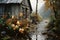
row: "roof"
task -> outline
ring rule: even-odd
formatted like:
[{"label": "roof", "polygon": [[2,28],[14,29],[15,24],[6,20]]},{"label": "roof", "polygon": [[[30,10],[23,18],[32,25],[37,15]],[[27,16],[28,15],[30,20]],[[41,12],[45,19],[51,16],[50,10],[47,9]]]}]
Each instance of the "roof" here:
[{"label": "roof", "polygon": [[21,3],[23,1],[21,0],[0,0],[0,3]]},{"label": "roof", "polygon": [[[0,4],[7,4],[10,3],[8,4],[13,3],[20,3],[24,0],[0,0]],[[31,12],[32,10],[32,9],[31,5],[30,0],[27,0],[30,7]]]}]

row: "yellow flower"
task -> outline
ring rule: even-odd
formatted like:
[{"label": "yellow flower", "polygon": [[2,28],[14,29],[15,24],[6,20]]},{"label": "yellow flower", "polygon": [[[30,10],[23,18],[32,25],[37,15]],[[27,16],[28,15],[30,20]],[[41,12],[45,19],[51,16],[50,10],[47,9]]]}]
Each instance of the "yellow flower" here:
[{"label": "yellow flower", "polygon": [[20,25],[20,21],[17,21],[17,25]]},{"label": "yellow flower", "polygon": [[12,15],[12,19],[14,19],[14,17],[16,16]]},{"label": "yellow flower", "polygon": [[12,26],[14,29],[15,25],[16,24],[11,24],[11,28]]},{"label": "yellow flower", "polygon": [[23,13],[20,13],[19,16],[22,17],[23,15]]},{"label": "yellow flower", "polygon": [[13,29],[14,30],[16,30],[15,26]]},{"label": "yellow flower", "polygon": [[19,28],[19,32],[22,33],[24,32],[24,29],[23,28]]},{"label": "yellow flower", "polygon": [[20,27],[18,26],[17,24],[15,27],[16,29]]}]

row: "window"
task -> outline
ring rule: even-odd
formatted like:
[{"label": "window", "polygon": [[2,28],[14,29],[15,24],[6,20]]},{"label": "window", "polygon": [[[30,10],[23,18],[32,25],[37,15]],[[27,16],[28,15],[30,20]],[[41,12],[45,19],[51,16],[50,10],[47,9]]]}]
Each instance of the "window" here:
[{"label": "window", "polygon": [[0,6],[0,15],[1,17],[4,13],[4,7],[2,6]]},{"label": "window", "polygon": [[11,10],[10,5],[5,5],[4,12],[4,14],[8,15],[9,14],[10,15],[11,14]]},{"label": "window", "polygon": [[18,13],[20,13],[20,5],[0,5],[0,16],[4,15],[2,14],[7,14],[14,15],[18,16]]}]

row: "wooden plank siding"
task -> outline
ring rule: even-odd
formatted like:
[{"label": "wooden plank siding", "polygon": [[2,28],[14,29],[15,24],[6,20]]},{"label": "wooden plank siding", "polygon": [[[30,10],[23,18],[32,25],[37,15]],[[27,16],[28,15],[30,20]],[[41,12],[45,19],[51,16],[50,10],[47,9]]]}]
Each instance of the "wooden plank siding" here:
[{"label": "wooden plank siding", "polygon": [[[16,15],[17,17],[20,12],[25,13],[23,14],[27,16],[28,15],[30,10],[29,9],[29,8],[23,5],[17,4],[19,5],[13,4],[12,5],[10,4],[8,5],[9,4],[4,5],[2,5],[4,6],[0,5],[0,15],[4,14],[8,14],[7,13],[11,15]],[[26,11],[29,10],[28,12]],[[27,13],[28,13],[28,14],[27,15]]]},{"label": "wooden plank siding", "polygon": [[11,5],[2,5],[4,6],[0,5],[0,15],[4,14],[8,14],[6,13],[13,15],[17,15],[17,12],[18,14],[21,10],[21,9],[20,5],[15,5],[17,4],[13,5],[15,4]]},{"label": "wooden plank siding", "polygon": [[[33,11],[31,10],[30,4],[28,3],[28,0],[22,0],[22,2],[21,3],[8,3],[7,5],[6,3],[0,3],[0,10],[1,11],[0,14],[10,14],[10,15],[15,15],[18,16],[19,13],[22,12],[24,15],[25,18],[27,18],[30,14]],[[1,7],[3,8],[1,9]],[[3,6],[3,7],[2,6]]]}]

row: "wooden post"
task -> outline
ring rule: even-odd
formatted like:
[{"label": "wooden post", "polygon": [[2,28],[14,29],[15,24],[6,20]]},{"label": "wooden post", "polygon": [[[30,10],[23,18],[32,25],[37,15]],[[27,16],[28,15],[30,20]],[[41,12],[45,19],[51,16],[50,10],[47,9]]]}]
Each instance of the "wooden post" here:
[{"label": "wooden post", "polygon": [[[37,16],[38,8],[38,0],[36,0],[36,14]],[[36,28],[36,40],[37,40],[37,26]]]},{"label": "wooden post", "polygon": [[38,0],[36,0],[36,15],[38,11],[38,9],[37,11],[38,7]]}]

